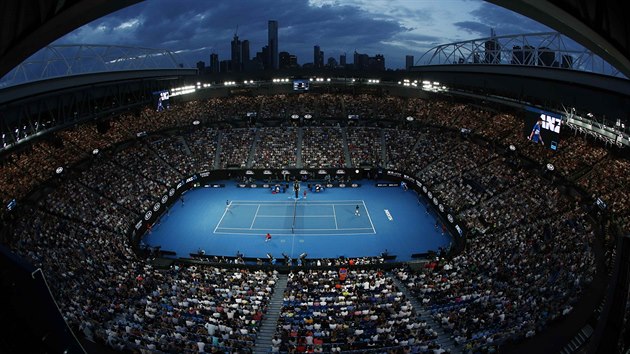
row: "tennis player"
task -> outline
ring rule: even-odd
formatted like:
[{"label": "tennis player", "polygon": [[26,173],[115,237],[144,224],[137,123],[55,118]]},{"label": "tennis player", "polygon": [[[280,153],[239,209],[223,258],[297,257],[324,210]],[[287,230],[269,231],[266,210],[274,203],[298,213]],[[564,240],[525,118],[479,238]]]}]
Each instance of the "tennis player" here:
[{"label": "tennis player", "polygon": [[539,143],[543,145],[544,145],[544,142],[541,135],[542,121],[541,117],[540,119],[539,117],[536,123],[533,127],[531,132],[528,138],[531,141],[535,143]]},{"label": "tennis player", "polygon": [[265,242],[267,242],[271,240],[272,236],[271,237],[270,233],[267,233],[265,237]]},{"label": "tennis player", "polygon": [[355,212],[355,216],[360,216],[360,209],[359,205],[356,205]]}]

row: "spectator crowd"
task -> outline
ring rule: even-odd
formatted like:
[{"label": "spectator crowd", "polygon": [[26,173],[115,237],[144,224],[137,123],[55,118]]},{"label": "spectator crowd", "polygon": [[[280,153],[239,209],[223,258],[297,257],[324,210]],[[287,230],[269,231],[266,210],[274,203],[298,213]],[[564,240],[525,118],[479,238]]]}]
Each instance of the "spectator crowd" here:
[{"label": "spectator crowd", "polygon": [[[418,272],[400,267],[395,275],[440,325],[468,350],[496,348],[505,340],[532,336],[544,330],[549,322],[567,315],[594,276],[593,229],[588,220],[585,197],[567,195],[539,167],[552,162],[559,176],[584,189],[590,197],[603,199],[622,230],[630,228],[630,163],[587,138],[572,134],[564,136],[558,152],[531,144],[523,135],[522,122],[512,114],[486,111],[472,105],[439,100],[358,95],[308,95],[238,96],[175,104],[161,113],[149,108],[112,118],[104,125],[90,122],[53,133],[4,158],[0,166],[0,197],[4,206],[14,197],[20,201],[43,184],[48,187],[39,199],[21,205],[21,213],[10,221],[12,233],[2,241],[47,274],[65,318],[85,335],[118,350],[208,352],[217,351],[250,352],[277,278],[275,272],[183,265],[163,271],[152,267],[133,252],[127,236],[133,222],[187,175],[219,168],[315,168],[370,165],[405,171],[421,180],[470,230],[465,251],[451,259],[438,256]],[[378,270],[352,270],[343,283],[333,271],[303,271],[291,273],[272,350],[281,352],[368,350],[382,347],[440,353],[434,333],[393,282],[392,277]],[[361,124],[339,125],[290,121],[293,114],[345,119],[348,114],[360,115]],[[460,135],[460,128],[470,129],[472,137]],[[528,167],[521,165],[522,156],[534,163]],[[57,175],[57,167],[65,167],[60,179]],[[266,123],[283,118],[282,124]],[[516,153],[505,150],[514,144]]]}]

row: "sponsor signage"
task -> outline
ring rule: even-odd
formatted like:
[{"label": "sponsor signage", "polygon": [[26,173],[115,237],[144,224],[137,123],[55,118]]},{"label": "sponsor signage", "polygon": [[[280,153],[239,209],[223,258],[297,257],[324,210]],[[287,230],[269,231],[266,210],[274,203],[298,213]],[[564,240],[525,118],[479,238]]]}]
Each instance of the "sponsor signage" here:
[{"label": "sponsor signage", "polygon": [[206,171],[204,172],[202,172],[198,175],[203,178],[204,178],[209,176],[210,174],[210,172]]},{"label": "sponsor signage", "polygon": [[451,223],[453,223],[454,219],[452,215],[450,214],[447,215],[447,220]]},{"label": "sponsor signage", "polygon": [[161,198],[161,203],[164,204],[165,204],[168,199],[168,197],[169,196],[165,195]]},{"label": "sponsor signage", "polygon": [[347,173],[343,170],[340,169],[336,171],[336,174],[345,174]]},{"label": "sponsor signage", "polygon": [[307,175],[309,174],[307,170],[300,170],[300,172],[298,172],[302,175]]},{"label": "sponsor signage", "polygon": [[409,181],[415,182],[416,180],[416,179],[412,177],[407,175],[403,175],[403,178]]},{"label": "sponsor signage", "polygon": [[174,194],[175,192],[175,189],[171,188],[168,193],[171,198]]},{"label": "sponsor signage", "polygon": [[245,174],[248,175],[254,175],[254,172],[251,170],[246,170]]},{"label": "sponsor signage", "polygon": [[269,170],[264,170],[263,173],[265,175],[270,175],[273,173]]},{"label": "sponsor signage", "polygon": [[135,225],[135,229],[137,230],[141,228],[143,223],[143,220],[141,220]]},{"label": "sponsor signage", "polygon": [[284,175],[290,175],[290,172],[287,170],[282,170],[281,174]]},{"label": "sponsor signage", "polygon": [[[239,188],[260,188],[258,187],[266,188],[270,188],[274,186],[276,185],[274,184],[270,184],[266,183],[258,185],[259,184],[251,183],[253,184],[238,183],[237,186]],[[224,185],[222,184],[216,184],[212,187],[217,188],[224,187]],[[289,188],[286,186],[285,184],[285,188]],[[281,187],[284,185],[280,185]]]},{"label": "sponsor signage", "polygon": [[160,208],[161,204],[158,202],[153,206],[153,209],[156,213]]},{"label": "sponsor signage", "polygon": [[376,183],[376,187],[397,187],[399,186],[398,183]]},{"label": "sponsor signage", "polygon": [[439,207],[440,212],[444,212],[445,209],[443,204],[439,204],[438,209]]},{"label": "sponsor signage", "polygon": [[320,175],[325,175],[328,173],[324,170],[319,170],[318,173]]},{"label": "sponsor signage", "polygon": [[150,210],[146,212],[144,218],[147,222],[152,216],[152,211]]}]

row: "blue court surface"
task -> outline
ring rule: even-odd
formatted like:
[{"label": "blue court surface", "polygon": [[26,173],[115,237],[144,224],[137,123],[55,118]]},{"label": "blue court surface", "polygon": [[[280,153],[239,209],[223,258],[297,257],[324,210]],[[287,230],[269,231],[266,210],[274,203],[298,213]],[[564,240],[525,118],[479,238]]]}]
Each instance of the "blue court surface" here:
[{"label": "blue court surface", "polygon": [[[303,253],[307,253],[309,258],[376,256],[386,250],[400,261],[410,260],[412,254],[436,250],[440,247],[448,247],[452,237],[436,227],[436,220],[417,199],[414,191],[404,191],[400,188],[376,188],[373,181],[360,181],[361,188],[330,188],[320,193],[308,193],[306,199],[295,200],[292,193],[271,194],[268,189],[237,188],[234,182],[225,181],[226,188],[198,188],[184,193],[184,203],[178,202],[172,205],[170,211],[161,218],[143,239],[145,244],[176,252],[178,257],[185,257],[202,249],[209,255],[234,256],[238,251],[248,257],[265,257],[268,252],[277,257],[284,253],[294,258]],[[265,236],[269,232],[273,238],[265,243]]]}]

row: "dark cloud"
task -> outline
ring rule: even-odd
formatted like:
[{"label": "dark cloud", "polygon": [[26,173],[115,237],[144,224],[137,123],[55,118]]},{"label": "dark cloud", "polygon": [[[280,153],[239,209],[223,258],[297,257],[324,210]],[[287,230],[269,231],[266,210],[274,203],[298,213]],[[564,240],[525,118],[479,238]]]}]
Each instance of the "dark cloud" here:
[{"label": "dark cloud", "polygon": [[[250,39],[250,50],[253,56],[267,41],[267,21],[273,19],[279,22],[280,49],[296,53],[301,63],[312,61],[312,46],[319,43],[327,56],[357,50],[368,52],[382,47],[380,43],[408,30],[394,19],[376,19],[368,12],[355,6],[348,5],[313,7],[309,5],[307,0],[278,0],[271,3],[267,0],[209,2],[192,0],[181,0],[176,3],[166,0],[151,0],[122,10],[93,22],[74,32],[59,41],[65,43],[123,44],[162,48],[178,51],[189,66],[198,60],[207,60],[210,50],[201,57],[197,48],[212,48],[223,58],[229,57],[230,42],[237,26],[240,39]],[[137,25],[116,29],[121,25],[138,19]]]},{"label": "dark cloud", "polygon": [[[326,58],[347,52],[350,62],[353,50],[369,54],[384,53],[388,67],[403,67],[405,54],[421,55],[422,51],[437,44],[449,42],[455,39],[445,34],[443,38],[421,34],[419,29],[443,25],[447,19],[437,18],[429,6],[400,6],[385,4],[388,9],[387,14],[381,14],[366,5],[353,5],[340,1],[334,5],[310,6],[308,0],[233,0],[229,1],[169,0],[153,0],[142,2],[90,23],[58,41],[64,43],[119,44],[168,49],[179,52],[182,60],[189,67],[199,60],[208,61],[209,54],[213,51],[218,53],[221,60],[230,57],[230,42],[237,27],[239,38],[250,40],[250,52],[252,56],[267,43],[267,21],[273,19],[279,21],[279,37],[280,51],[288,51],[298,56],[300,64],[313,61],[313,45],[320,44]],[[457,28],[476,37],[488,35],[490,26],[496,28],[499,34],[529,32],[540,27],[532,26],[533,21],[488,3],[480,3],[478,9],[472,12],[470,20],[456,23]]]},{"label": "dark cloud", "polygon": [[454,23],[454,25],[463,30],[469,33],[481,36],[485,36],[489,35],[491,27],[485,24],[479,22],[473,21],[462,21]]},{"label": "dark cloud", "polygon": [[489,32],[490,28],[494,28],[498,35],[504,35],[528,33],[541,32],[549,32],[554,31],[549,28],[527,17],[501,7],[487,3],[482,3],[479,7],[471,12],[474,21],[462,21],[455,24],[462,29],[474,34],[475,33],[483,37],[489,36]]}]

